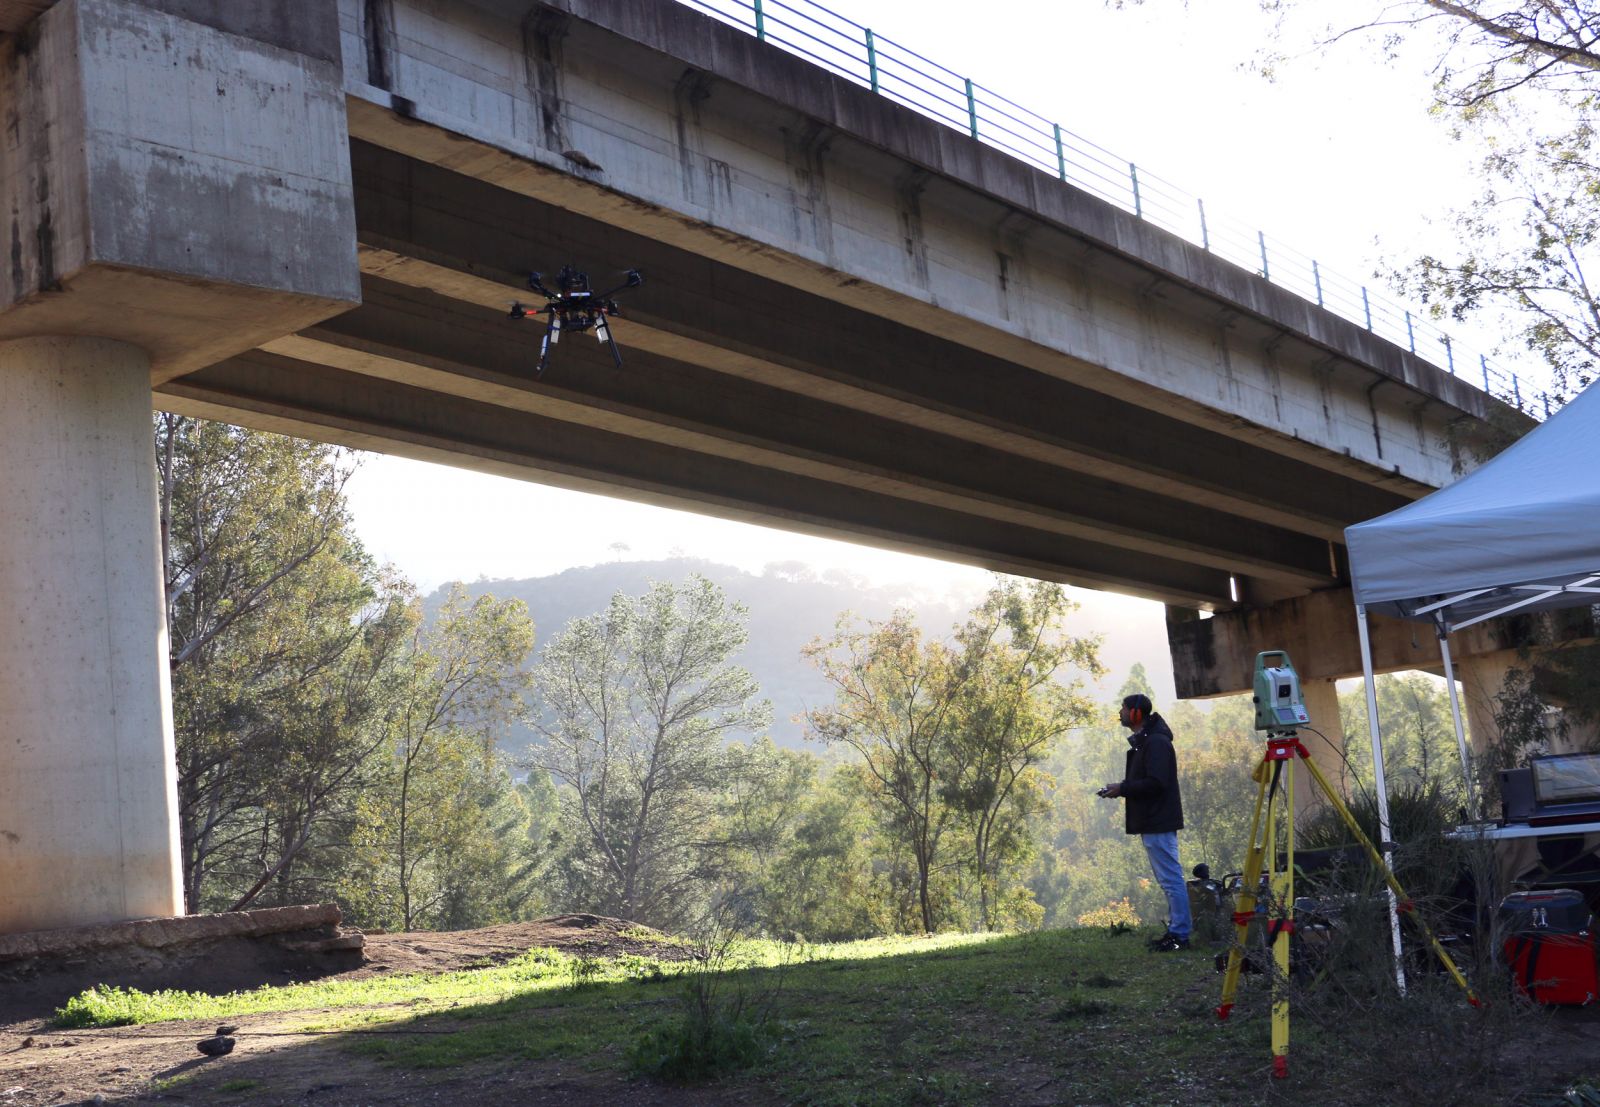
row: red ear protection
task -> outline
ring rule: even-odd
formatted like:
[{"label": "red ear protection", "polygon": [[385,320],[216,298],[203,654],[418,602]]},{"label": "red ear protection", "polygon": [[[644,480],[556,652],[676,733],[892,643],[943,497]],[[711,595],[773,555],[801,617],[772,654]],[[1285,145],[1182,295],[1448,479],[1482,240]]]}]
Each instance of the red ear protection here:
[{"label": "red ear protection", "polygon": [[1130,709],[1130,718],[1133,723],[1138,724],[1143,721],[1143,713],[1141,708],[1134,707]]}]

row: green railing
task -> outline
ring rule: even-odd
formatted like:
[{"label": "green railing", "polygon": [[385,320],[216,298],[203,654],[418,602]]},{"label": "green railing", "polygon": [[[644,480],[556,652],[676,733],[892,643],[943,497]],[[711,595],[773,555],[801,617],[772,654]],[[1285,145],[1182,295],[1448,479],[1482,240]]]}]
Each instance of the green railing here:
[{"label": "green railing", "polygon": [[1209,212],[1202,199],[997,93],[810,0],[681,0],[784,50],[962,132],[1181,237],[1399,345],[1535,416],[1550,414],[1550,397],[1527,389],[1516,374],[1462,348],[1430,320],[1320,265],[1318,261],[1244,222]]}]

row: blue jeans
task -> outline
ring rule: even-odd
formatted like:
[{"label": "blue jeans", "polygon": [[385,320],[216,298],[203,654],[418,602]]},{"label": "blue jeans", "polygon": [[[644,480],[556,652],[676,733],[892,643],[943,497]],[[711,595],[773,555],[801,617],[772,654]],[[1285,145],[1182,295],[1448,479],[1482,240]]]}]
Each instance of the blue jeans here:
[{"label": "blue jeans", "polygon": [[1141,838],[1156,881],[1165,894],[1168,904],[1168,931],[1179,938],[1189,938],[1192,927],[1187,889],[1179,859],[1176,832],[1142,834]]}]

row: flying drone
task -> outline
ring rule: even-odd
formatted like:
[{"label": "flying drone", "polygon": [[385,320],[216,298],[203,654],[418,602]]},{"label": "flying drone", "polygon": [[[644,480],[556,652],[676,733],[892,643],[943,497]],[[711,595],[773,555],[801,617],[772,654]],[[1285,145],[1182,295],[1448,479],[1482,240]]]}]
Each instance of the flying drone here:
[{"label": "flying drone", "polygon": [[569,264],[562,267],[555,279],[555,292],[543,285],[541,272],[532,272],[528,279],[529,288],[547,298],[547,303],[541,307],[528,307],[519,302],[513,304],[509,314],[513,320],[544,314],[548,316],[546,331],[542,339],[536,375],[541,377],[546,367],[551,347],[558,343],[563,331],[584,332],[594,329],[597,340],[608,345],[617,367],[622,367],[622,360],[607,320],[609,316],[620,314],[619,307],[613,298],[618,293],[641,285],[644,279],[638,269],[628,270],[624,283],[603,293],[593,293],[588,275]]}]

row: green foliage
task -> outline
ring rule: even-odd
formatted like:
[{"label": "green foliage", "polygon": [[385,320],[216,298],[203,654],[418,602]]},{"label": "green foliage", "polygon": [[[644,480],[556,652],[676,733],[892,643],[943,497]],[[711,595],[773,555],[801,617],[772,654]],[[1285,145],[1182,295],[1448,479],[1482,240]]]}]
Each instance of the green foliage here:
[{"label": "green foliage", "polygon": [[630,1051],[630,1067],[635,1074],[674,1083],[694,1083],[751,1066],[763,1055],[764,1047],[762,1031],[747,1018],[720,1012],[706,1012],[694,989],[702,986],[697,982],[691,988],[689,1001],[691,1013],[668,1025],[654,1028],[642,1035]]},{"label": "green foliage", "polygon": [[771,713],[747,672],[729,661],[745,642],[744,612],[709,581],[696,577],[682,586],[660,583],[642,597],[614,596],[605,613],[573,621],[543,648],[536,672],[536,693],[543,711],[529,719],[542,740],[529,762],[562,785],[563,834],[567,847],[561,870],[571,904],[667,928],[682,925],[703,909],[729,848],[725,839],[705,831],[714,826],[718,802],[733,765],[723,747],[723,737],[760,728]]},{"label": "green foliage", "polygon": [[522,664],[533,630],[520,604],[456,595],[427,622],[409,584],[375,568],[354,537],[342,491],[350,464],[332,447],[164,414],[156,420],[178,774],[179,815],[187,904],[195,911],[337,899],[354,922],[387,927],[468,926],[525,916],[537,904],[532,880],[549,852],[548,830],[534,833],[550,791],[516,786],[494,760],[493,743],[526,685]]},{"label": "green foliage", "polygon": [[[69,999],[53,1018],[54,1025],[66,1028],[88,1028],[221,1018],[270,1012],[320,1008],[346,1008],[393,1004],[450,1004],[530,991],[546,992],[561,988],[570,980],[572,957],[551,949],[534,949],[503,964],[487,968],[435,974],[397,974],[352,981],[334,980],[282,986],[270,986],[218,996],[177,990],[147,991],[99,985]],[[607,964],[601,974],[608,980],[623,980],[632,966],[620,962]],[[664,973],[682,971],[676,962],[661,965]]]},{"label": "green foliage", "polygon": [[[1446,791],[1435,781],[1402,780],[1389,784],[1388,805],[1392,840],[1396,846],[1392,864],[1397,879],[1414,896],[1445,893],[1454,885],[1466,862],[1464,848],[1444,836],[1459,823],[1458,794]],[[1296,832],[1296,847],[1305,850],[1332,849],[1357,843],[1339,813],[1324,805],[1302,821]],[[1363,788],[1350,797],[1347,807],[1369,842],[1381,842],[1376,792]],[[1367,875],[1362,880],[1370,889],[1378,886],[1378,873],[1364,858],[1356,866]]]},{"label": "green foliage", "polygon": [[1122,933],[1140,925],[1141,920],[1135,911],[1129,899],[1125,897],[1121,900],[1084,912],[1077,917],[1077,923],[1081,926],[1095,928],[1103,927],[1114,933]]},{"label": "green foliage", "polygon": [[186,899],[191,911],[318,899],[331,894],[339,831],[367,777],[371,755],[382,740],[385,705],[394,686],[396,659],[411,625],[406,587],[376,571],[352,535],[342,493],[349,466],[334,448],[163,414],[155,420],[178,775],[179,816]]},{"label": "green foliage", "polygon": [[[1446,689],[1442,680],[1420,673],[1378,676],[1375,687],[1384,744],[1385,770],[1392,791],[1415,785],[1437,792],[1442,799],[1460,806],[1464,799],[1462,766]],[[1350,774],[1361,780],[1370,781],[1372,760],[1364,687],[1358,684],[1339,697]]]},{"label": "green foliage", "polygon": [[1056,676],[1069,669],[1098,676],[1097,640],[1066,636],[1060,626],[1073,608],[1058,585],[1000,580],[949,641],[928,640],[907,612],[857,630],[844,623],[832,640],[814,642],[805,652],[834,690],[834,703],[807,713],[813,735],[825,742],[850,749],[859,758],[882,829],[908,856],[914,872],[917,922],[931,933],[971,905],[981,928],[1005,921],[1038,922],[1042,914],[1021,882],[1005,883],[1033,850],[1026,822],[1044,804],[1047,782],[1038,768],[1058,738],[1093,715],[1077,686],[1060,683]]},{"label": "green foliage", "polygon": [[458,929],[518,918],[537,901],[532,884],[544,858],[526,830],[534,816],[525,803],[532,793],[518,791],[496,756],[493,743],[520,705],[529,680],[523,664],[532,647],[533,627],[520,601],[497,601],[491,596],[469,597],[457,587],[429,623],[417,622],[401,656],[399,680],[387,716],[388,731],[374,779],[360,797],[351,843],[357,867],[369,878],[346,893],[361,919],[392,929]]}]

